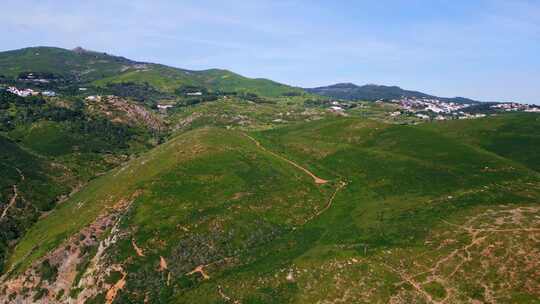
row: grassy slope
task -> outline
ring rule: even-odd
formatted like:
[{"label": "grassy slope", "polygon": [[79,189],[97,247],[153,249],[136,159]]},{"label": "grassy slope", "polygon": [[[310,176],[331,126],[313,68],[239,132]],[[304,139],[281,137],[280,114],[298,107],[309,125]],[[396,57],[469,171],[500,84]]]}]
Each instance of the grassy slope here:
[{"label": "grassy slope", "polygon": [[0,213],[13,198],[13,186],[18,187],[16,199],[0,223],[2,227],[0,261],[8,247],[12,248],[25,232],[44,213],[48,212],[54,207],[61,195],[67,195],[75,188],[118,165],[130,155],[149,149],[148,132],[140,127],[131,127],[118,123],[112,123],[100,113],[93,114],[83,111],[69,110],[70,102],[61,100],[49,100],[39,103],[32,99],[15,98],[14,96],[4,95],[0,98],[2,105],[2,135],[0,135],[1,176],[0,185]]},{"label": "grassy slope", "polygon": [[[26,265],[52,248],[67,237],[93,221],[105,208],[110,207],[123,198],[127,198],[137,190],[143,190],[145,194],[142,199],[154,196],[163,196],[156,202],[158,206],[147,206],[143,204],[139,208],[146,210],[138,218],[141,229],[144,225],[157,226],[169,233],[175,227],[166,223],[180,221],[185,221],[188,225],[190,217],[201,218],[200,210],[204,207],[209,212],[219,212],[225,208],[234,194],[246,191],[245,196],[239,193],[238,203],[247,202],[255,203],[262,197],[275,196],[275,205],[284,203],[281,193],[296,196],[290,187],[305,188],[304,192],[311,192],[315,198],[321,195],[318,190],[311,187],[306,177],[296,172],[289,173],[291,168],[264,154],[259,154],[249,139],[235,132],[212,129],[194,131],[179,137],[152,151],[142,158],[131,162],[92,182],[82,191],[76,194],[67,202],[46,218],[35,225],[17,246],[11,260],[10,265],[22,262]],[[285,217],[276,210],[276,214],[268,213],[269,221],[279,226],[299,219]],[[311,208],[308,201],[306,204],[298,204],[297,217],[304,217],[307,209]],[[182,198],[181,205],[171,204],[174,197]],[[173,216],[167,221],[156,221],[156,217]],[[224,206],[213,205],[221,200]],[[286,206],[282,206],[284,212],[290,211]],[[321,200],[314,200],[312,204],[319,204]],[[261,212],[268,207],[259,206]],[[260,173],[256,168],[263,169]]]},{"label": "grassy slope", "polygon": [[258,104],[237,98],[222,99],[218,101],[191,106],[181,108],[169,113],[169,118],[172,124],[183,130],[197,128],[204,126],[231,127],[253,130],[267,129],[294,123],[316,119],[318,119],[331,114],[321,109],[313,109],[307,110],[304,106],[302,97],[281,98],[271,99],[272,103]]},{"label": "grassy slope", "polygon": [[[10,259],[11,264],[22,262],[26,265],[93,220],[102,210],[139,189],[143,191],[122,226],[145,252],[145,257],[135,257],[129,237],[118,243],[112,259],[126,264],[129,274],[127,291],[120,294],[120,301],[141,301],[143,295],[131,291],[147,290],[152,298],[185,303],[213,303],[223,298],[216,290],[225,289],[230,296],[248,303],[276,303],[289,302],[308,303],[327,298],[339,297],[363,277],[370,279],[362,289],[374,288],[369,301],[387,301],[390,295],[404,291],[396,283],[401,280],[398,274],[387,269],[386,264],[399,263],[403,252],[412,257],[422,254],[428,259],[436,254],[430,252],[424,242],[443,220],[458,222],[464,216],[502,204],[530,205],[538,203],[539,191],[537,173],[514,161],[423,127],[392,126],[367,120],[333,118],[253,134],[267,147],[301,163],[332,183],[317,188],[302,172],[261,150],[239,133],[217,129],[196,130],[185,134],[95,181],[47,218],[39,222],[19,245]],[[347,282],[334,289],[330,273],[339,274],[341,270],[325,268],[352,258],[364,261],[359,270],[347,273]],[[304,222],[325,204],[340,180],[346,180],[349,184],[337,194],[332,207],[312,221]],[[173,281],[171,287],[164,283],[162,274],[154,271],[161,255],[168,261]],[[475,296],[477,282],[471,280],[466,287],[450,280],[460,297],[469,298]],[[206,264],[212,280],[206,281],[185,274],[197,266]],[[288,271],[299,267],[305,270],[295,283],[285,279]],[[442,292],[439,285],[425,287],[434,294]],[[380,261],[387,251],[395,255],[390,259]],[[518,285],[514,291],[521,295],[523,291]]]},{"label": "grassy slope", "polygon": [[47,121],[39,121],[26,126],[21,126],[9,133],[10,137],[19,141],[20,145],[39,154],[54,160],[70,168],[77,177],[84,181],[104,173],[124,161],[128,155],[136,154],[149,149],[151,145],[147,140],[148,135],[142,130],[134,128],[128,130],[132,133],[119,140],[116,136],[112,138],[105,131],[97,132],[86,132],[78,126],[68,121],[61,122]]},{"label": "grassy slope", "polygon": [[16,77],[22,72],[44,72],[53,73],[67,78],[76,77],[85,80],[91,80],[116,74],[121,72],[124,67],[129,65],[133,62],[123,58],[106,55],[102,53],[86,52],[81,54],[65,49],[50,47],[33,47],[17,50],[4,52],[0,52],[0,75],[12,77]]},{"label": "grassy slope", "polygon": [[514,160],[536,171],[540,171],[540,154],[536,152],[540,144],[540,116],[533,113],[520,113],[518,114],[506,114],[488,118],[469,121],[451,121],[435,124],[425,124],[424,128],[433,130],[478,146],[504,157]]},{"label": "grassy slope", "polygon": [[95,81],[94,83],[99,86],[109,83],[134,82],[137,83],[148,83],[158,89],[167,92],[172,92],[180,86],[191,85],[205,87],[211,90],[218,90],[230,92],[249,92],[258,94],[262,96],[279,96],[285,93],[295,92],[302,93],[301,89],[288,86],[264,79],[253,79],[247,78],[229,71],[216,69],[200,71],[191,71],[174,68],[161,65],[149,65],[147,70],[134,71],[130,71]]},{"label": "grassy slope", "polygon": [[166,92],[172,92],[179,87],[185,85],[194,85],[204,87],[213,90],[256,93],[262,96],[279,96],[289,92],[304,93],[302,89],[288,86],[266,79],[251,79],[226,70],[214,69],[199,71],[192,71],[155,64],[145,64],[145,68],[135,66],[136,62],[131,61],[122,57],[118,57],[96,52],[76,52],[59,48],[47,47],[34,47],[4,52],[0,52],[0,75],[11,77],[16,77],[22,72],[46,72],[72,79],[80,80],[84,82],[88,81],[100,86],[110,83],[130,82],[141,83],[148,83],[157,89]]},{"label": "grassy slope", "polygon": [[[55,168],[50,162],[23,149],[18,145],[12,141],[0,135],[0,152],[2,171],[2,189],[10,188],[11,185],[18,184],[19,188],[22,192],[29,192],[26,197],[28,200],[35,201],[41,209],[46,209],[58,194],[65,190],[67,185],[63,186],[57,183],[54,179],[59,179],[68,174],[63,168],[58,166]],[[7,197],[2,195],[2,202],[7,201]],[[21,182],[21,173],[24,177],[24,182]],[[21,171],[20,175],[17,169]]]},{"label": "grassy slope", "polygon": [[[400,289],[394,285],[402,279],[384,268],[378,258],[391,250],[414,249],[410,254],[428,256],[424,242],[430,231],[443,219],[458,221],[466,213],[481,207],[513,203],[538,203],[539,191],[537,174],[513,162],[484,151],[418,128],[388,126],[366,121],[341,120],[310,123],[299,128],[295,127],[261,133],[260,137],[266,140],[266,145],[307,164],[325,176],[342,175],[351,182],[337,198],[333,208],[316,221],[251,254],[252,263],[227,271],[214,282],[203,284],[199,288],[178,296],[177,301],[187,303],[212,292],[219,285],[236,299],[256,303],[272,303],[289,302],[312,303],[326,298],[330,300],[341,297],[343,293],[363,277],[369,278],[361,288],[367,290],[374,288],[375,292],[367,302],[388,301],[389,295]],[[357,272],[347,279],[349,283],[331,280],[332,276],[325,267],[343,261],[343,268],[350,264],[352,259],[364,259],[367,253],[369,258]],[[310,279],[287,284],[283,269],[304,268]],[[469,296],[469,290],[460,286],[463,297]],[[335,268],[333,274],[337,275],[343,271]],[[208,304],[218,298],[204,299]],[[486,166],[493,168],[489,172],[482,170]],[[530,185],[531,180],[536,183],[533,190]],[[333,288],[335,284],[344,286]]]},{"label": "grassy slope", "polygon": [[23,149],[12,141],[0,135],[0,177],[0,197],[2,214],[14,196],[14,186],[17,190],[17,196],[14,205],[10,206],[5,216],[0,221],[1,230],[0,239],[0,261],[3,261],[7,243],[21,236],[26,229],[36,220],[40,213],[51,209],[57,197],[61,194],[68,192],[73,185],[74,179],[66,169],[60,166],[55,166],[47,160],[34,155]]}]

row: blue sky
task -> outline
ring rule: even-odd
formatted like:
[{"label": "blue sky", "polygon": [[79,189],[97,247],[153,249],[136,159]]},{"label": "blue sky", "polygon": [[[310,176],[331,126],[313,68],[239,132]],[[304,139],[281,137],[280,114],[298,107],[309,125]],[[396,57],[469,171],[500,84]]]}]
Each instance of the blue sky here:
[{"label": "blue sky", "polygon": [[205,0],[185,1],[98,0],[94,1],[3,0],[0,15],[2,26],[0,50],[6,50],[41,45],[71,48],[78,46],[124,56],[136,60],[156,62],[189,69],[225,68],[250,77],[264,77],[292,85],[308,87],[344,82],[396,85],[442,96],[463,96],[486,100],[509,100],[540,104],[540,1],[513,0],[393,1],[248,0],[209,1]]}]

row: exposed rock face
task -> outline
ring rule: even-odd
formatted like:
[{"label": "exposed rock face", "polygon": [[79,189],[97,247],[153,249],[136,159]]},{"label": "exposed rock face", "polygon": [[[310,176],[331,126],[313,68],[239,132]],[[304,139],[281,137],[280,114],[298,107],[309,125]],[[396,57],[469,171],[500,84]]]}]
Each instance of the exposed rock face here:
[{"label": "exposed rock face", "polygon": [[114,122],[123,123],[135,126],[139,125],[155,131],[162,131],[166,129],[166,125],[161,118],[150,111],[141,106],[117,96],[110,95],[108,96],[100,97],[90,101],[88,106],[91,111],[97,111],[106,115]]},{"label": "exposed rock face", "polygon": [[[23,273],[13,276],[8,272],[0,281],[4,287],[0,291],[0,303],[83,303],[99,295],[105,294],[106,303],[112,303],[118,292],[124,287],[127,274],[119,264],[108,265],[105,258],[109,247],[117,242],[119,238],[123,236],[118,227],[119,222],[130,206],[132,202],[140,193],[136,192],[128,199],[120,200],[111,211],[102,215],[93,223],[71,237],[55,250],[33,264]],[[106,282],[106,278],[113,272],[121,273],[121,278],[115,282]],[[48,268],[44,272],[44,264]]]}]

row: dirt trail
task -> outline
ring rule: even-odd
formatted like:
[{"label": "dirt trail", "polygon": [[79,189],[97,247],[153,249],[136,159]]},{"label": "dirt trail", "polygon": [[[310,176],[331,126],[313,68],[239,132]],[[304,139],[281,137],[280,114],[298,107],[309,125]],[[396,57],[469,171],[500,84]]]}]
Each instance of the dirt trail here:
[{"label": "dirt trail", "polygon": [[424,289],[419,282],[418,282],[404,272],[396,269],[384,263],[381,263],[385,268],[394,273],[400,276],[402,280],[410,284],[417,292],[419,294],[423,297],[424,297],[428,304],[429,303],[440,303],[442,302],[435,301],[431,295],[427,292]]},{"label": "dirt trail", "polygon": [[[2,213],[0,216],[0,221],[4,219],[7,215],[8,210],[15,204],[16,200],[19,195],[17,185],[14,185],[12,186],[13,190],[13,195],[8,203],[2,212]],[[20,169],[15,167],[15,169],[18,173],[20,177],[21,181],[21,182],[25,180],[25,177]]]},{"label": "dirt trail", "polygon": [[464,226],[451,223],[445,220],[441,220],[444,222],[449,225],[460,228],[469,232],[469,233],[476,232],[540,232],[540,228],[517,228],[505,229],[485,228],[481,229],[469,227]]},{"label": "dirt trail", "polygon": [[166,261],[164,257],[162,256],[160,256],[160,267],[159,265],[160,271],[164,271],[168,269],[168,266]]},{"label": "dirt trail", "polygon": [[136,244],[134,239],[132,239],[132,245],[134,249],[139,257],[143,257],[145,256],[143,251],[140,247],[136,246],[138,245]]},{"label": "dirt trail", "polygon": [[206,280],[210,279],[209,275],[207,275],[207,274],[204,270],[205,265],[202,265],[198,266],[192,271],[186,274],[188,275],[192,275],[196,273],[197,273],[201,274],[204,280]]},{"label": "dirt trail", "polygon": [[342,181],[341,181],[328,201],[325,207],[313,215],[309,218],[308,218],[304,224],[304,225],[319,216],[326,211],[331,207],[338,192],[347,185],[347,183]]},{"label": "dirt trail", "polygon": [[258,141],[256,139],[245,133],[243,134],[252,141],[262,150],[273,155],[274,156],[280,158],[280,159],[285,161],[299,169],[303,171],[314,179],[315,184],[324,184],[328,183],[328,181],[319,177],[318,177],[313,173],[304,167],[303,167],[295,162],[284,157],[274,152],[267,149]]},{"label": "dirt trail", "polygon": [[25,177],[21,170],[19,168],[15,167],[15,169],[18,173],[20,175],[21,181],[24,181],[25,179]]},{"label": "dirt trail", "polygon": [[123,289],[125,287],[127,274],[123,270],[122,272],[122,278],[117,282],[107,291],[106,296],[106,303],[108,304],[112,304],[116,297],[119,291]]},{"label": "dirt trail", "polygon": [[[323,179],[318,177],[313,173],[307,169],[301,166],[293,161],[286,158],[274,152],[267,149],[258,141],[252,137],[245,133],[242,133],[257,145],[260,149],[277,157],[285,161],[299,169],[303,171],[307,174],[313,178],[316,184],[325,184],[329,182],[329,181]],[[344,188],[347,184],[346,182],[340,181],[337,187],[325,206],[325,207],[317,212],[305,221],[303,224],[304,225],[320,215],[326,211],[331,207],[338,192]]]},{"label": "dirt trail", "polygon": [[18,196],[18,192],[17,187],[16,185],[13,185],[13,195],[10,200],[10,201],[4,209],[0,217],[0,221],[4,219],[7,215],[8,210],[14,205]]},{"label": "dirt trail", "polygon": [[[482,246],[487,249],[491,248],[495,248],[495,243],[489,239],[496,233],[535,233],[540,232],[540,228],[523,227],[523,222],[526,217],[522,214],[526,211],[535,215],[540,209],[532,209],[518,208],[510,210],[504,210],[496,212],[490,211],[476,215],[470,218],[463,224],[455,224],[443,219],[442,222],[452,227],[463,230],[468,236],[470,240],[447,254],[437,259],[431,267],[426,266],[427,270],[418,273],[414,275],[408,275],[403,271],[401,271],[384,264],[383,265],[400,275],[404,281],[410,283],[416,290],[420,294],[425,297],[428,302],[439,303],[447,303],[454,299],[456,290],[449,285],[452,279],[457,280],[461,278],[455,278],[456,275],[462,275],[461,272],[467,272],[466,265],[474,261],[475,257],[475,252],[479,252]],[[428,282],[436,281],[442,284],[446,292],[446,297],[440,301],[427,297],[421,284]],[[503,219],[518,218],[513,224],[521,228],[501,228],[500,226],[510,222]],[[493,299],[493,291],[489,287],[485,287],[484,297]],[[483,222],[480,220],[488,218],[491,220],[491,225],[486,227],[480,228]],[[422,282],[414,281],[416,278],[424,278]],[[481,254],[484,255],[485,248]],[[425,278],[430,278],[427,282]],[[532,218],[531,214],[528,218]],[[412,284],[416,282],[418,285]]]}]

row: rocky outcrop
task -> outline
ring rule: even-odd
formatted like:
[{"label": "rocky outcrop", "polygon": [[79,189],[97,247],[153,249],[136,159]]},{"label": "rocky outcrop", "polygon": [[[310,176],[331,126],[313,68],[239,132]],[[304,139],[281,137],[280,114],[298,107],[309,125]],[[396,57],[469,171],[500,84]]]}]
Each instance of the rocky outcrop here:
[{"label": "rocky outcrop", "polygon": [[[136,192],[129,198],[120,200],[111,211],[103,214],[91,224],[72,236],[56,249],[34,263],[22,273],[18,274],[9,271],[0,281],[3,287],[0,291],[0,304],[15,303],[83,303],[98,296],[103,298],[108,303],[112,303],[118,292],[123,288],[127,274],[120,264],[108,264],[105,258],[108,248],[117,242],[123,236],[118,227],[120,221],[140,192]],[[112,281],[107,280],[114,273],[120,273],[120,279]]]}]

